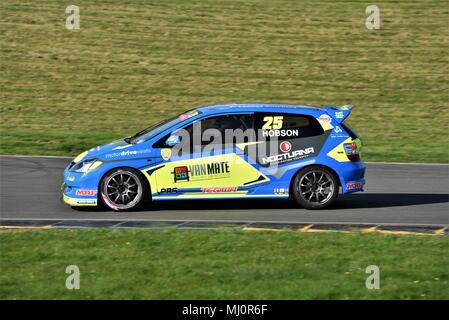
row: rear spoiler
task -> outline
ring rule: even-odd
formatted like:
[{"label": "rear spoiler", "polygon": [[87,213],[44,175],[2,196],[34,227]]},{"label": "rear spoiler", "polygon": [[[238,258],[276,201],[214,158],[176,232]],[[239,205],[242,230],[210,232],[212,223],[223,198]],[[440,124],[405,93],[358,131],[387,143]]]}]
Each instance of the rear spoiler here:
[{"label": "rear spoiler", "polygon": [[326,106],[320,107],[323,109],[334,119],[339,123],[342,123],[350,114],[352,110],[353,106],[351,105],[344,105],[342,106]]}]

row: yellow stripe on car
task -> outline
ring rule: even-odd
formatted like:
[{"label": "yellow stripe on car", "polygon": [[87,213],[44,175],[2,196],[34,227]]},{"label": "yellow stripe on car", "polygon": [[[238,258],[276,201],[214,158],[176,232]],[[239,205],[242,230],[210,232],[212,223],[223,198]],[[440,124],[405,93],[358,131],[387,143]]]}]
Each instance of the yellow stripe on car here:
[{"label": "yellow stripe on car", "polygon": [[288,194],[263,194],[251,195],[239,193],[230,193],[226,194],[208,193],[199,192],[194,194],[187,194],[189,195],[184,194],[177,196],[153,196],[153,200],[161,200],[166,199],[164,200],[187,199],[220,199],[239,198],[244,196],[246,198],[262,198],[273,197],[284,198],[288,197]]},{"label": "yellow stripe on car", "polygon": [[80,161],[87,155],[88,151],[86,151],[82,153],[77,156],[73,161],[74,163],[78,163]]},{"label": "yellow stripe on car", "polygon": [[346,140],[341,143],[336,147],[329,152],[328,151],[327,156],[332,158],[339,162],[350,162],[350,161],[347,156],[344,148],[344,144],[346,143],[350,143],[352,142],[352,138],[347,138]]},{"label": "yellow stripe on car", "polygon": [[[161,166],[159,165],[144,170],[143,173],[148,179],[153,190],[159,190],[165,188],[199,188],[247,186],[263,183],[270,180],[263,174],[254,167],[239,156],[234,153],[231,154],[227,154],[174,161],[166,162],[162,168],[156,170],[150,175],[146,172]],[[208,170],[209,166],[216,164],[223,164],[224,162],[229,170],[229,172],[215,172],[211,174],[208,172],[201,172],[199,175],[196,171],[199,167]],[[188,167],[188,179],[175,181],[174,176],[175,168]]]}]

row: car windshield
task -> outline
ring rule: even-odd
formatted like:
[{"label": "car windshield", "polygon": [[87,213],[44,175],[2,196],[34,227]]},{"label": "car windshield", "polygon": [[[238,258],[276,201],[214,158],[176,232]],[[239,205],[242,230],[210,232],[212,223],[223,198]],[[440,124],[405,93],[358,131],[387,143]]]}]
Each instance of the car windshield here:
[{"label": "car windshield", "polygon": [[170,119],[162,121],[156,124],[141,131],[130,137],[125,139],[128,143],[135,144],[141,143],[150,139],[156,136],[170,128],[186,120],[199,114],[200,112],[195,109],[186,112]]}]

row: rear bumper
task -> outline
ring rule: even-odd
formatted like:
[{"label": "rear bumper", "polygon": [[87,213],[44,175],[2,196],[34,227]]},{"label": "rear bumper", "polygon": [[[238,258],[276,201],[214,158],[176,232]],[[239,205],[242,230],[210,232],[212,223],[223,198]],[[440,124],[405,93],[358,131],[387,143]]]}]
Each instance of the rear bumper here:
[{"label": "rear bumper", "polygon": [[366,181],[364,180],[366,179],[362,179],[360,180],[347,182],[344,187],[342,185],[343,193],[350,193],[359,191],[363,191],[364,186]]},{"label": "rear bumper", "polygon": [[362,160],[357,162],[348,162],[340,166],[338,171],[342,189],[342,193],[350,193],[359,191],[363,191],[364,186],[366,182],[365,178],[365,174],[366,166]]}]

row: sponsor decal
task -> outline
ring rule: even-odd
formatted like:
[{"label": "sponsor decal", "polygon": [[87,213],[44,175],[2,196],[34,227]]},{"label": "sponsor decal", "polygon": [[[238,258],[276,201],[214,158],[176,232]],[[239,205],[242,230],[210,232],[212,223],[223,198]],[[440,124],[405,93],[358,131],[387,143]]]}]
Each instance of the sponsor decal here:
[{"label": "sponsor decal", "polygon": [[93,196],[97,194],[97,190],[87,190],[80,189],[76,190],[76,195],[79,196]]},{"label": "sponsor decal", "polygon": [[362,183],[347,183],[346,186],[347,189],[358,189],[362,188],[364,184]]},{"label": "sponsor decal", "polygon": [[202,180],[220,178],[225,178],[230,176],[230,167],[228,161],[218,162],[206,163],[190,165],[189,168],[189,172],[192,180]]},{"label": "sponsor decal", "polygon": [[173,173],[174,177],[174,181],[175,183],[179,181],[189,181],[189,171],[187,166],[182,166],[178,167],[175,167]]},{"label": "sponsor decal", "polygon": [[285,152],[289,152],[290,151],[292,147],[291,143],[287,141],[283,141],[280,145],[280,150],[285,153]]},{"label": "sponsor decal", "polygon": [[132,151],[126,150],[128,151],[123,151],[118,154],[121,156],[136,155],[139,153],[136,151]]},{"label": "sponsor decal", "polygon": [[219,162],[205,163],[189,165],[190,166],[175,167],[173,172],[174,178],[174,182],[183,181],[194,181],[215,179],[224,178],[230,178],[230,167],[229,162],[225,161],[223,162]]},{"label": "sponsor decal", "polygon": [[267,116],[263,118],[264,124],[262,128],[263,130],[280,129],[283,127],[283,116]]},{"label": "sponsor decal", "polygon": [[108,158],[122,157],[139,155],[149,153],[153,150],[150,149],[146,149],[142,150],[133,150],[135,151],[129,150],[124,151],[108,154],[106,154],[105,157]]},{"label": "sponsor decal", "polygon": [[168,160],[171,158],[171,153],[172,155],[171,149],[167,148],[163,148],[165,149],[161,149],[161,157],[165,160],[167,161]]},{"label": "sponsor decal", "polygon": [[329,123],[331,122],[331,118],[330,116],[326,114],[323,114],[317,119],[325,123]]},{"label": "sponsor decal", "polygon": [[340,119],[344,117],[344,113],[340,111],[336,112],[335,113],[335,117],[338,119]]},{"label": "sponsor decal", "polygon": [[236,192],[238,188],[239,187],[209,187],[207,188],[201,188],[202,192],[209,193],[219,193],[232,192]]},{"label": "sponsor decal", "polygon": [[184,121],[199,114],[197,111],[193,111],[188,113],[182,114],[180,115],[179,118],[181,121]]},{"label": "sponsor decal", "polygon": [[280,164],[289,161],[297,160],[305,158],[310,155],[314,154],[315,152],[313,147],[309,147],[307,148],[293,151],[267,157],[261,159],[263,164],[279,163]]},{"label": "sponsor decal", "polygon": [[96,204],[96,199],[87,199],[85,200],[77,200],[77,204]]},{"label": "sponsor decal", "polygon": [[177,189],[179,188],[160,188],[162,189],[158,192],[163,194],[166,193],[164,194],[177,193],[178,191]]},{"label": "sponsor decal", "polygon": [[333,131],[331,135],[331,138],[346,138],[349,136],[346,134],[339,134],[343,132],[343,130],[338,126],[336,126]]},{"label": "sponsor decal", "polygon": [[281,130],[276,129],[274,130],[263,130],[262,132],[262,136],[265,137],[295,137],[299,136],[299,130],[297,129],[279,129]]},{"label": "sponsor decal", "polygon": [[274,188],[274,194],[288,194],[288,189],[286,188]]},{"label": "sponsor decal", "polygon": [[282,116],[267,116],[263,118],[262,135],[264,137],[286,137],[299,136],[299,130],[297,129],[283,129],[282,130],[284,117]]}]

